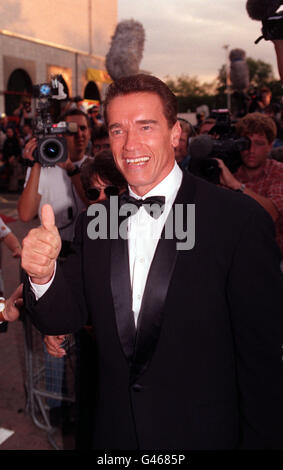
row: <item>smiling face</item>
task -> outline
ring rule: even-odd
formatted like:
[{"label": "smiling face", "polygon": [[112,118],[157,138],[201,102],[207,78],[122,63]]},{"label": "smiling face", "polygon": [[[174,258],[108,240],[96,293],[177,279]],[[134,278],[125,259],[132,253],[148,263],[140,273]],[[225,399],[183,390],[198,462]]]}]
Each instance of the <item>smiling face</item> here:
[{"label": "smiling face", "polygon": [[242,157],[243,164],[247,169],[252,170],[256,170],[260,168],[265,162],[272,147],[272,143],[269,143],[265,135],[263,134],[253,134],[248,136],[251,143],[249,149],[244,151],[241,153]]},{"label": "smiling face", "polygon": [[157,94],[148,92],[139,92],[116,97],[111,100],[107,108],[107,112],[110,143],[116,165],[136,194],[142,196],[148,192],[166,177],[172,169],[175,161],[174,148],[178,145],[181,129],[178,120],[171,129],[166,119],[161,99]]}]

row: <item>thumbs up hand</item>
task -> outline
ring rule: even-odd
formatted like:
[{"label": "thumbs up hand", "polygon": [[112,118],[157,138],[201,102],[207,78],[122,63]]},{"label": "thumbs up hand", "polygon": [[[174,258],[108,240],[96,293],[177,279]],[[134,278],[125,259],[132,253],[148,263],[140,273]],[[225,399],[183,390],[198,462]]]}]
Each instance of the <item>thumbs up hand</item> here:
[{"label": "thumbs up hand", "polygon": [[28,234],[23,240],[22,259],[22,267],[29,275],[35,284],[46,284],[51,279],[54,272],[55,263],[61,248],[61,239],[57,228],[55,224],[55,218],[53,210],[51,206],[47,204],[42,206],[41,219],[42,224],[40,227],[30,230]]}]

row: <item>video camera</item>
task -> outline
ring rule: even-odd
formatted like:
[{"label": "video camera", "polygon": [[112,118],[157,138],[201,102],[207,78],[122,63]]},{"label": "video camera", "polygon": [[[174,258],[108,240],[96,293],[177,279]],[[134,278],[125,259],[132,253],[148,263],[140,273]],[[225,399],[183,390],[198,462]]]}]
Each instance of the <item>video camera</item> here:
[{"label": "video camera", "polygon": [[216,158],[222,159],[229,170],[233,173],[238,169],[242,162],[241,155],[241,151],[249,149],[250,145],[250,141],[247,137],[237,138],[235,135],[235,130],[231,123],[229,110],[224,109],[213,110],[211,114],[216,120],[214,127],[209,132],[209,134],[202,134],[192,139],[189,148],[189,152],[191,156],[188,169],[193,174],[214,183],[219,184],[221,171]]},{"label": "video camera", "polygon": [[282,10],[277,13],[275,13],[270,17],[262,20],[262,34],[255,42],[256,45],[260,40],[264,39],[267,40],[274,40],[283,39],[283,10]]},{"label": "video camera", "polygon": [[251,19],[255,20],[262,21],[262,35],[255,42],[256,45],[261,39],[270,40],[276,40],[283,39],[283,10],[277,11],[279,7],[283,4],[283,0],[247,0],[246,7],[247,12]]},{"label": "video camera", "polygon": [[65,138],[58,135],[78,132],[77,131],[77,125],[74,123],[61,122],[57,123],[53,123],[50,112],[51,100],[55,99],[62,100],[67,98],[61,78],[61,75],[56,75],[51,79],[51,83],[42,83],[33,87],[33,97],[37,99],[36,116],[34,128],[34,133],[38,140],[38,145],[33,155],[36,161],[38,161],[44,167],[54,166],[59,163],[66,161],[68,156],[67,143]]}]

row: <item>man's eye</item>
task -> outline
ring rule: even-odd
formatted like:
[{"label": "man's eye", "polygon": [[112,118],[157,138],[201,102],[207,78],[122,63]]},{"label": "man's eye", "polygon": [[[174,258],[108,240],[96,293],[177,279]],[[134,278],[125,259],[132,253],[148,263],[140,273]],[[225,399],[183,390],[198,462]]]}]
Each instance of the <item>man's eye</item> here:
[{"label": "man's eye", "polygon": [[144,125],[143,127],[142,125],[142,130],[145,130],[146,131],[151,129],[151,126],[149,125]]},{"label": "man's eye", "polygon": [[121,130],[123,129],[115,129],[111,130],[111,135],[116,136],[121,135],[123,131]]}]

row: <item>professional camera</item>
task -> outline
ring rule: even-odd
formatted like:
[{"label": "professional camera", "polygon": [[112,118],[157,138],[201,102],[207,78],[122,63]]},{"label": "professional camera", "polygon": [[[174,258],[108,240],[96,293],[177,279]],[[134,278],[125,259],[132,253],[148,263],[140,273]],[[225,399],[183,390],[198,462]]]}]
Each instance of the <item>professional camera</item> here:
[{"label": "professional camera", "polygon": [[189,148],[189,152],[191,156],[188,169],[193,174],[214,183],[219,184],[221,171],[215,158],[222,159],[229,170],[234,174],[242,163],[241,155],[241,151],[249,149],[250,145],[250,141],[247,137],[236,138],[234,127],[231,123],[229,110],[213,110],[211,116],[216,118],[215,126],[206,134],[202,134],[192,139]]},{"label": "professional camera", "polygon": [[255,42],[256,45],[260,40],[264,39],[267,40],[274,40],[283,39],[283,10],[282,10],[277,13],[275,13],[271,16],[268,18],[262,20],[262,34]]},{"label": "professional camera", "polygon": [[71,133],[76,133],[77,129],[76,124],[63,122],[57,123],[53,123],[50,113],[51,100],[55,99],[60,100],[68,98],[64,92],[64,88],[60,75],[57,75],[52,78],[51,83],[45,83],[37,85],[33,87],[33,97],[37,99],[37,116],[35,120],[34,133],[37,136],[38,144],[33,156],[43,167],[54,166],[58,163],[66,161],[68,156],[67,145],[66,139],[60,135],[62,134]]}]

